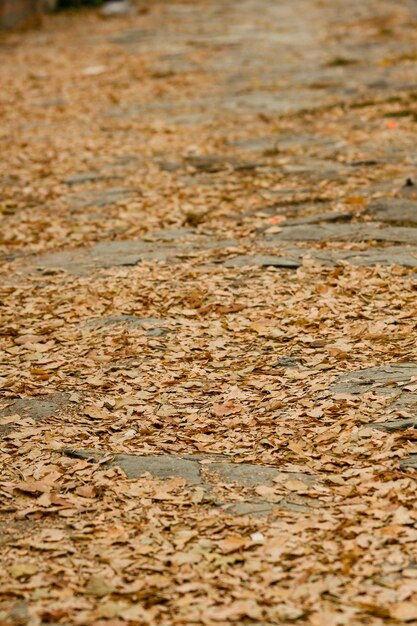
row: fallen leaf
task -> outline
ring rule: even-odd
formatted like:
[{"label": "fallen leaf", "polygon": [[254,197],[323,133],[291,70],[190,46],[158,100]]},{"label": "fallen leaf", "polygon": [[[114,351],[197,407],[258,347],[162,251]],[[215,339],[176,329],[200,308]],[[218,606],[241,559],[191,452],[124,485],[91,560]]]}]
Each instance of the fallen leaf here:
[{"label": "fallen leaf", "polygon": [[214,405],[214,413],[216,417],[224,417],[229,415],[241,413],[243,410],[243,406],[239,403],[232,401],[234,400],[229,400],[222,404],[220,403]]},{"label": "fallen leaf", "polygon": [[112,584],[101,576],[92,576],[89,580],[85,588],[85,594],[98,597],[103,597],[107,595],[112,593],[114,589]]},{"label": "fallen leaf", "polygon": [[248,545],[248,541],[246,538],[235,535],[230,535],[217,543],[218,546],[224,554],[230,554],[236,551],[238,551],[244,548]]},{"label": "fallen leaf", "polygon": [[417,602],[406,602],[400,602],[392,606],[390,610],[390,616],[394,619],[401,621],[406,622],[417,620]]},{"label": "fallen leaf", "polygon": [[25,577],[29,577],[37,573],[38,569],[37,565],[27,562],[18,562],[8,568],[8,570],[12,577],[17,579]]},{"label": "fallen leaf", "polygon": [[290,491],[297,492],[304,492],[309,490],[309,488],[307,484],[302,481],[298,479],[289,479],[284,483],[284,487]]}]

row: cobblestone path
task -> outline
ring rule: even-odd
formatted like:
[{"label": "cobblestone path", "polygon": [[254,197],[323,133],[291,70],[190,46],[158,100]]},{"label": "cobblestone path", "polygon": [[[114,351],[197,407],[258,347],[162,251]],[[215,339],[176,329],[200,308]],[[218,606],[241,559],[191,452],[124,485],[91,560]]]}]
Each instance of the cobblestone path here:
[{"label": "cobblestone path", "polygon": [[0,35],[0,262],[0,423],[2,476],[0,480],[1,626],[164,624],[298,624],[316,626],[417,624],[417,506],[415,501],[417,401],[416,299],[417,237],[417,4],[412,0],[332,0],[141,0],[134,15],[104,20],[96,10],[64,12],[46,18],[42,30]]}]

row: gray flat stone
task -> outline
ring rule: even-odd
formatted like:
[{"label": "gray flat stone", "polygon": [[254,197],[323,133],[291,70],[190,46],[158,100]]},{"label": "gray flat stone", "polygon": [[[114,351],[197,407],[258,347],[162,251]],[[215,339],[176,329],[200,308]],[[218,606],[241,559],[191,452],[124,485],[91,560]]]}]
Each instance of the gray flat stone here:
[{"label": "gray flat stone", "polygon": [[397,383],[406,383],[411,381],[411,378],[417,376],[417,363],[394,363],[383,366],[367,368],[356,372],[350,372],[341,376],[338,381],[329,388],[332,393],[343,393],[356,395],[371,391],[376,391],[381,394],[386,395],[391,395],[397,391],[402,391]]},{"label": "gray flat stone", "polygon": [[36,420],[40,420],[47,417],[52,416],[60,409],[64,407],[69,402],[69,394],[65,393],[57,392],[46,395],[34,397],[22,398],[14,400],[0,411],[0,416],[7,416],[17,414],[22,415],[26,415]]},{"label": "gray flat stone", "polygon": [[295,357],[289,356],[280,356],[278,360],[276,365],[279,367],[284,367],[288,368],[297,367],[301,364],[301,360]]},{"label": "gray flat stone", "polygon": [[[316,199],[308,200],[304,198],[311,196],[311,191],[307,188],[300,188],[298,194],[292,189],[283,189],[278,192],[271,192],[271,196],[276,199],[270,205],[255,209],[251,209],[242,213],[235,214],[236,218],[245,215],[249,216],[263,214],[261,215],[281,216],[285,218],[291,214],[295,219],[298,214],[303,214],[311,210],[313,205],[327,212],[331,212],[331,204],[324,200]],[[281,227],[289,222],[284,220],[280,225]]]},{"label": "gray flat stone", "polygon": [[379,367],[369,368],[355,372],[351,372],[340,377],[338,382],[330,386],[330,391],[334,394],[361,395],[368,392],[375,392],[381,395],[391,397],[381,413],[387,417],[386,422],[379,422],[369,425],[370,427],[388,432],[394,432],[417,427],[417,393],[403,388],[409,383],[413,383],[412,378],[417,378],[417,363],[399,363]]},{"label": "gray flat stone", "polygon": [[270,503],[256,502],[241,502],[231,505],[225,505],[224,510],[236,516],[244,516],[249,515],[255,517],[263,517],[268,515],[279,505]]},{"label": "gray flat stone", "polygon": [[142,318],[132,315],[121,315],[117,316],[111,316],[100,318],[91,319],[82,326],[87,329],[104,327],[117,324],[121,324],[133,328],[139,328],[145,326],[159,327],[159,329],[168,332],[168,329],[160,328],[164,325],[164,320],[156,318]]},{"label": "gray flat stone", "polygon": [[156,161],[161,169],[161,170],[169,172],[175,172],[182,169],[182,165],[180,162],[176,161],[161,160],[157,159]]},{"label": "gray flat stone", "polygon": [[[84,184],[90,182],[94,182],[102,180],[108,180],[122,178],[121,174],[108,174],[108,175],[101,173],[98,171],[92,170],[92,171],[81,173],[75,174],[64,179],[64,183],[69,186],[74,186],[80,184]],[[99,196],[100,197],[103,201],[104,196]],[[100,206],[105,206],[101,204]]]},{"label": "gray flat stone", "polygon": [[90,251],[92,259],[101,267],[110,267],[120,265],[126,266],[137,265],[141,260],[148,259],[152,259],[165,260],[171,256],[175,256],[176,250],[165,246],[154,246],[141,241],[113,241],[109,242],[102,242],[93,247]]},{"label": "gray flat stone", "polygon": [[112,464],[116,465],[122,469],[126,474],[128,478],[137,478],[141,476],[145,473],[150,473],[153,477],[160,478],[180,477],[185,479],[188,484],[201,484],[202,482],[199,463],[177,456],[160,455],[150,456],[115,455]]},{"label": "gray flat stone", "polygon": [[413,200],[398,198],[382,198],[372,201],[369,205],[367,211],[373,218],[385,222],[389,222],[408,223],[417,226],[417,200]]},{"label": "gray flat stone", "polygon": [[145,40],[149,40],[153,34],[153,30],[141,29],[133,29],[119,34],[111,38],[111,42],[121,45],[129,45],[134,44],[141,43]]},{"label": "gray flat stone", "polygon": [[[155,237],[162,238],[155,241],[153,233],[148,236],[147,241],[112,241],[102,242],[90,247],[43,254],[31,259],[29,271],[38,270],[63,270],[76,275],[85,275],[95,268],[107,268],[121,266],[133,266],[145,260],[155,260],[164,261],[179,258],[205,250],[236,247],[237,242],[232,240],[218,241],[211,241],[202,237],[176,244],[169,242],[182,236],[182,231],[169,234],[156,233]],[[271,266],[295,269],[301,265],[304,258],[310,258],[318,264],[331,265],[344,261],[357,265],[370,267],[377,265],[399,265],[412,268],[417,267],[417,247],[391,246],[379,249],[373,248],[363,251],[331,251],[300,248],[296,249],[283,248],[282,242],[267,238],[259,242],[259,247],[272,247],[278,244],[281,256],[270,254],[248,255],[239,255],[224,262],[225,267],[241,267],[253,265],[261,267]],[[285,231],[295,228],[305,228],[300,226],[286,228]],[[167,244],[162,240],[166,236]],[[311,228],[323,228],[313,226]]]},{"label": "gray flat stone", "polygon": [[411,468],[413,469],[417,469],[417,454],[413,454],[408,457],[404,459],[400,462],[400,468],[403,469]]},{"label": "gray flat stone", "polygon": [[185,158],[185,163],[191,166],[199,172],[203,172],[214,173],[225,169],[232,168],[238,170],[252,170],[257,168],[261,163],[244,161],[231,157],[219,155],[195,155]]},{"label": "gray flat stone", "polygon": [[215,172],[220,171],[228,167],[228,158],[214,155],[194,155],[196,156],[185,157],[185,163],[191,166],[198,171],[207,172]]},{"label": "gray flat stone", "polygon": [[296,93],[282,90],[270,91],[256,90],[250,93],[232,96],[225,94],[218,102],[219,110],[238,112],[248,112],[273,113],[284,114],[317,107],[332,99],[319,90],[315,91],[308,89],[299,89]]},{"label": "gray flat stone", "polygon": [[242,516],[249,515],[253,517],[265,517],[271,514],[276,509],[282,509],[298,513],[305,513],[312,509],[311,502],[308,498],[304,498],[300,497],[287,498],[283,498],[276,503],[258,502],[240,502],[236,504],[228,505],[224,507],[225,510],[236,516]]},{"label": "gray flat stone", "polygon": [[[75,275],[85,275],[95,268],[108,268],[120,266],[134,266],[145,260],[166,261],[170,259],[187,257],[203,250],[220,249],[236,246],[236,242],[231,240],[218,241],[196,236],[195,240],[181,242],[176,245],[169,242],[151,240],[154,234],[150,234],[146,241],[135,240],[104,241],[88,248],[79,248],[40,255],[31,260],[29,271],[38,270],[54,270],[61,269]],[[181,235],[176,232],[173,238]],[[185,229],[184,232],[192,232]]]},{"label": "gray flat stone", "polygon": [[[273,467],[254,464],[236,463],[228,462],[226,457],[222,455],[199,454],[195,455],[132,455],[116,454],[109,455],[107,461],[109,465],[120,467],[129,479],[139,478],[147,473],[156,478],[162,479],[166,478],[179,477],[183,478],[188,485],[201,485],[208,492],[220,482],[245,488],[251,488],[261,485],[268,485],[277,480],[284,482],[290,479],[298,479],[307,484],[314,484],[315,476],[294,472],[283,472]],[[255,495],[253,500],[237,503],[218,503],[227,510],[237,515],[263,515],[268,513],[275,507],[285,508],[289,510],[300,511],[308,510],[311,498],[293,494],[275,503],[267,502]],[[83,459],[95,462],[102,461],[106,456],[106,452],[91,450],[75,450],[67,449],[62,452],[70,457]]]},{"label": "gray flat stone", "polygon": [[[0,416],[11,416],[16,415],[24,417],[29,417],[36,421],[41,421],[46,418],[54,415],[69,402],[69,394],[57,392],[42,396],[16,399],[12,401],[6,406],[0,409]],[[0,433],[6,434],[13,430],[15,424],[12,423],[4,425],[0,425]]]},{"label": "gray flat stone", "polygon": [[[185,479],[188,484],[201,484],[200,466],[198,460],[193,461],[191,456],[171,455],[140,455],[110,454],[108,457],[108,465],[120,467],[125,472],[127,477],[132,479],[142,477],[145,473],[149,473],[156,478],[162,478],[181,477]],[[66,449],[62,452],[67,456],[97,462],[107,457],[105,451],[83,449],[79,450],[75,449]]]},{"label": "gray flat stone", "polygon": [[388,432],[395,432],[405,430],[411,428],[417,428],[417,417],[415,418],[408,418],[372,424],[372,427],[376,429]]},{"label": "gray flat stone", "polygon": [[417,245],[417,229],[413,228],[384,226],[376,223],[337,224],[325,223],[318,225],[298,225],[285,227],[285,221],[281,232],[267,237],[267,240],[272,242],[291,241],[322,241],[326,242],[341,241],[360,242],[373,241],[384,241]]},{"label": "gray flat stone", "polygon": [[[390,246],[383,248],[371,248],[365,251],[332,252],[327,255],[324,252],[322,258],[327,259],[327,262],[337,263],[339,261],[345,261],[357,266],[371,267],[379,265],[384,266],[389,266],[396,265],[411,268],[417,268],[417,246]],[[315,258],[320,262],[321,254],[319,252]]]},{"label": "gray flat stone", "polygon": [[213,473],[222,481],[226,483],[235,483],[242,487],[253,487],[270,484],[276,479],[280,477],[285,480],[297,478],[306,482],[311,482],[315,479],[311,475],[289,472],[280,472],[277,468],[253,464],[219,462],[215,462],[204,466],[209,476]]},{"label": "gray flat stone", "polygon": [[157,240],[168,241],[173,241],[180,240],[191,237],[195,236],[197,230],[189,228],[179,228],[175,229],[163,229],[155,231],[147,235],[146,240],[148,241],[152,240],[157,241]]},{"label": "gray flat stone", "polygon": [[30,605],[27,601],[20,599],[14,601],[7,615],[7,622],[8,622],[17,626],[27,624],[30,618],[29,609]]},{"label": "gray flat stone", "polygon": [[312,135],[304,135],[278,134],[241,140],[233,142],[233,145],[249,152],[259,152],[266,156],[278,154],[299,147],[311,147],[332,146],[337,147],[337,143],[332,140],[322,138]]},{"label": "gray flat stone", "polygon": [[276,506],[279,508],[299,513],[304,513],[308,512],[312,508],[319,508],[319,504],[317,502],[313,502],[311,498],[300,496],[295,495],[282,498]]},{"label": "gray flat stone", "polygon": [[260,485],[264,485],[272,482],[275,477],[279,474],[278,470],[274,468],[259,465],[247,464],[223,463],[212,463],[206,466],[206,472],[209,474],[215,473],[221,481],[228,483],[234,483],[244,487],[252,487]]},{"label": "gray flat stone", "polygon": [[159,100],[145,104],[118,105],[110,108],[105,115],[125,119],[132,119],[153,117],[164,118],[171,124],[185,125],[208,122],[229,116],[257,112],[266,114],[271,113],[284,114],[317,107],[333,100],[333,96],[326,94],[321,90],[303,89],[298,89],[294,92],[278,89],[274,92],[261,89],[257,89],[245,94],[232,94],[226,91],[219,95],[211,97],[172,101]]},{"label": "gray flat stone", "polygon": [[232,145],[245,151],[252,152],[262,153],[264,154],[268,152],[278,153],[279,150],[283,148],[283,142],[285,142],[285,138],[279,134],[276,134],[268,136],[251,138],[232,142]]},{"label": "gray flat stone", "polygon": [[216,116],[211,111],[203,112],[198,111],[194,112],[191,112],[175,114],[169,116],[169,123],[180,127],[197,126],[207,123],[211,123]]},{"label": "gray flat stone", "polygon": [[294,162],[286,164],[280,167],[283,172],[291,174],[299,174],[310,179],[314,179],[319,180],[323,179],[330,180],[340,179],[347,174],[347,167],[344,165],[334,160],[321,159],[304,156],[303,159],[295,160]]},{"label": "gray flat stone", "polygon": [[100,208],[112,205],[128,197],[132,196],[137,190],[122,188],[112,188],[101,191],[90,191],[65,197],[71,207],[82,209],[95,208]]},{"label": "gray flat stone", "polygon": [[254,266],[265,267],[276,267],[292,269],[296,269],[301,265],[302,261],[301,259],[297,260],[293,260],[288,258],[269,255],[239,255],[224,262],[224,266],[229,268],[236,267]]},{"label": "gray flat stone", "polygon": [[[276,257],[273,255],[255,255],[262,261],[263,258],[277,261],[269,264],[274,266],[291,267],[296,267],[302,264],[304,259],[311,259],[317,264],[329,266],[337,265],[341,262],[347,262],[353,265],[368,267],[380,265],[384,266],[397,265],[410,268],[417,268],[417,246],[391,246],[380,248],[370,248],[366,250],[358,251],[353,250],[349,251],[311,249],[303,248],[283,248],[282,243],[279,243],[279,251],[286,256],[280,257]],[[242,255],[226,261],[225,265],[231,267],[249,265],[251,260],[254,258],[249,255]],[[252,265],[263,265],[254,261],[253,260]],[[278,265],[278,260],[282,261],[282,265]],[[266,242],[269,249],[270,247],[269,242]],[[232,263],[236,260],[235,265]]]},{"label": "gray flat stone", "polygon": [[350,212],[344,212],[331,211],[323,213],[302,217],[288,219],[281,223],[284,227],[290,226],[308,224],[315,224],[325,222],[345,222],[351,220],[353,216]]},{"label": "gray flat stone", "polygon": [[107,268],[121,266],[133,266],[146,259],[153,259],[164,260],[176,254],[177,250],[161,246],[156,247],[142,241],[109,241],[100,243],[88,248],[80,248],[72,250],[46,254],[36,257],[34,264],[36,269],[61,269],[76,275],[84,275],[94,268]]}]

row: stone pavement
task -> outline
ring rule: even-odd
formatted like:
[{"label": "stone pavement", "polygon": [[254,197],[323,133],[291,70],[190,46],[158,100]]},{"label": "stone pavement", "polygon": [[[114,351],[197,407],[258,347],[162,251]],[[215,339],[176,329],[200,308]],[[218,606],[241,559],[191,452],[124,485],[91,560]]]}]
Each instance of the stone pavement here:
[{"label": "stone pavement", "polygon": [[[329,508],[328,489],[344,489],[354,473],[375,471],[382,481],[400,480],[417,467],[413,444],[417,422],[417,354],[415,346],[417,242],[417,154],[415,142],[416,107],[417,5],[413,0],[388,1],[242,0],[141,2],[137,14],[106,22],[94,12],[52,15],[41,32],[8,36],[0,45],[21,62],[15,76],[6,62],[0,70],[5,95],[0,102],[8,125],[0,133],[11,154],[1,180],[2,333],[5,339],[0,376],[0,431],[12,476],[29,476],[25,461],[34,465],[47,454],[55,472],[102,471],[113,480],[154,480],[160,487],[176,478],[201,514],[275,524],[286,514],[302,519]],[[35,468],[32,475],[40,482],[43,469]],[[289,623],[275,619],[258,624]]]},{"label": "stone pavement", "polygon": [[[154,101],[141,102],[141,91],[111,107],[100,106],[94,111],[103,127],[115,122],[128,130],[121,135],[133,149],[134,131],[129,129],[132,120],[141,124],[162,124],[190,137],[188,148],[139,157],[135,154],[114,157],[110,162],[62,176],[63,193],[49,208],[76,221],[99,221],[103,233],[99,242],[79,247],[60,245],[58,251],[34,252],[12,248],[3,258],[15,261],[12,271],[23,272],[40,285],[50,271],[89,277],[101,269],[136,266],[144,262],[163,262],[174,268],[190,258],[205,267],[223,267],[245,272],[250,268],[275,268],[279,271],[293,271],[306,261],[332,266],[344,263],[368,267],[383,265],[417,268],[417,195],[414,183],[416,156],[413,135],[405,129],[397,143],[386,129],[368,141],[364,132],[359,144],[351,145],[348,134],[355,109],[365,111],[375,103],[383,108],[382,119],[415,119],[411,103],[409,67],[394,60],[413,54],[414,39],[397,44],[377,31],[389,4],[380,2],[364,7],[361,2],[324,6],[305,0],[297,2],[263,2],[246,0],[221,6],[212,1],[204,5],[204,20],[199,4],[170,3],[154,16],[130,18],[110,40],[114,55],[146,57],[152,78],[162,81],[195,73],[204,77],[204,88],[190,98],[174,91]],[[228,177],[244,177],[247,184],[263,175],[284,182],[278,191],[269,190],[270,201],[247,211],[230,211],[222,217],[231,224],[225,228],[209,214],[189,215],[183,227],[148,230],[145,237],[128,237],[123,228],[106,230],[112,207],[135,201],[141,188],[126,184],[133,172],[146,177],[145,159],[190,193],[203,187],[223,187]],[[375,426],[391,431],[415,425],[416,394],[401,391],[417,374],[417,364],[393,363],[348,373],[330,388],[331,393],[357,394],[370,390],[384,394],[395,390],[395,399],[387,408],[387,422]],[[199,471],[192,461],[170,455],[127,457],[116,455],[115,460],[130,476],[146,471],[158,476],[169,466],[169,475],[198,476],[193,482],[201,483]],[[54,391],[43,399],[23,397],[7,405],[2,414],[24,413],[39,421],[67,406],[68,394]],[[115,324],[126,328],[142,326],[142,320],[129,314],[85,320],[85,330]],[[195,146],[199,132],[208,124],[216,150],[202,153]],[[168,332],[162,319],[144,318],[148,336],[155,337]],[[221,464],[226,479],[242,485],[242,465]],[[290,130],[266,133],[262,129],[262,121],[287,120]],[[370,19],[375,9],[374,34],[349,28],[350,22]],[[326,114],[335,111],[346,118],[346,132],[341,134],[333,119],[326,130]],[[319,133],[309,126],[309,112],[322,117]],[[236,139],[236,123],[254,124],[245,130],[246,139]],[[391,421],[400,407],[410,412],[410,417]],[[48,137],[49,126],[41,121],[39,131],[43,141]],[[414,16],[416,8],[413,2],[402,2],[403,8]],[[93,44],[100,47],[107,37],[101,33],[93,38]],[[335,183],[341,185],[336,197],[326,189]],[[346,199],[343,190],[349,181],[351,189]],[[297,115],[306,123],[294,124]],[[394,103],[393,110],[385,111],[388,103]],[[60,106],[52,101],[41,106]],[[380,59],[394,58],[385,64]]]}]

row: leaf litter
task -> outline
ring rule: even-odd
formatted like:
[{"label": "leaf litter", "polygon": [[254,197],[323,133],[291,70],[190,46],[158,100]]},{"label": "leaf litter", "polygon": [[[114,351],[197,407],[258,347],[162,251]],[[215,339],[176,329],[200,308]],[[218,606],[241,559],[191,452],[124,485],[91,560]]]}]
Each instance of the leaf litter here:
[{"label": "leaf litter", "polygon": [[[411,408],[395,405],[395,397],[415,392],[415,378],[392,386],[392,395],[381,394],[378,386],[359,393],[332,393],[331,386],[343,374],[392,363],[415,363],[415,270],[399,265],[356,266],[344,261],[328,266],[314,262],[313,251],[352,250],[359,253],[375,247],[377,242],[311,242],[298,270],[256,265],[226,266],[235,255],[277,254],[277,246],[265,236],[281,235],[286,220],[323,213],[323,203],[364,222],[369,198],[414,195],[397,183],[408,178],[415,133],[413,116],[400,116],[389,126],[384,118],[414,95],[406,87],[396,96],[335,100],[331,93],[346,76],[337,60],[349,57],[341,50],[322,64],[340,74],[326,82],[321,69],[312,89],[331,95],[321,107],[278,114],[245,109],[212,117],[217,106],[204,101],[234,83],[215,59],[237,44],[214,34],[232,11],[245,33],[244,19],[267,31],[258,3],[241,9],[204,1],[184,4],[143,3],[143,11],[120,21],[102,21],[94,11],[47,17],[42,31],[1,35],[7,54],[1,72],[2,160],[2,219],[0,420],[2,472],[0,483],[1,625],[84,624],[95,626],[134,624],[291,624],[321,625],[417,623],[417,511],[415,499],[415,468],[400,468],[400,461],[417,452],[413,428],[391,433],[373,428],[391,409],[396,417],[408,417]],[[349,64],[362,77],[389,67],[394,87],[411,73],[416,43],[415,16],[407,0],[398,7],[372,2],[354,18],[340,3],[320,9],[329,47],[372,39],[382,56]],[[148,240],[158,253],[173,236],[177,257],[149,258],[121,265],[94,262],[84,274],[65,266],[44,267],[44,253],[88,249],[98,242]],[[120,455],[200,458],[201,485],[177,476],[156,477],[149,471],[131,480],[112,460]],[[212,459],[277,468],[278,478],[255,487],[239,482],[237,473],[206,480]],[[159,32],[184,38],[177,57],[158,55]],[[66,393],[48,416],[37,415],[31,402]],[[198,10],[206,13],[207,40],[193,45],[188,30],[202,38]],[[388,58],[396,37],[410,52]],[[261,156],[243,150],[267,137]],[[257,90],[256,77],[248,74],[242,92]],[[153,323],[126,323],[126,317],[160,321],[161,333]],[[255,516],[255,503],[267,504],[267,515]],[[333,158],[344,170],[341,176],[328,167]],[[131,45],[116,44],[117,37],[134,38]],[[123,189],[115,191],[113,178],[122,176]],[[241,516],[228,507],[249,505]],[[76,197],[68,193],[68,180],[77,186]],[[180,114],[169,103],[179,100],[184,109]],[[266,92],[280,82],[271,74]],[[117,321],[93,326],[89,321],[110,319]],[[195,113],[195,93],[203,100]]]}]

